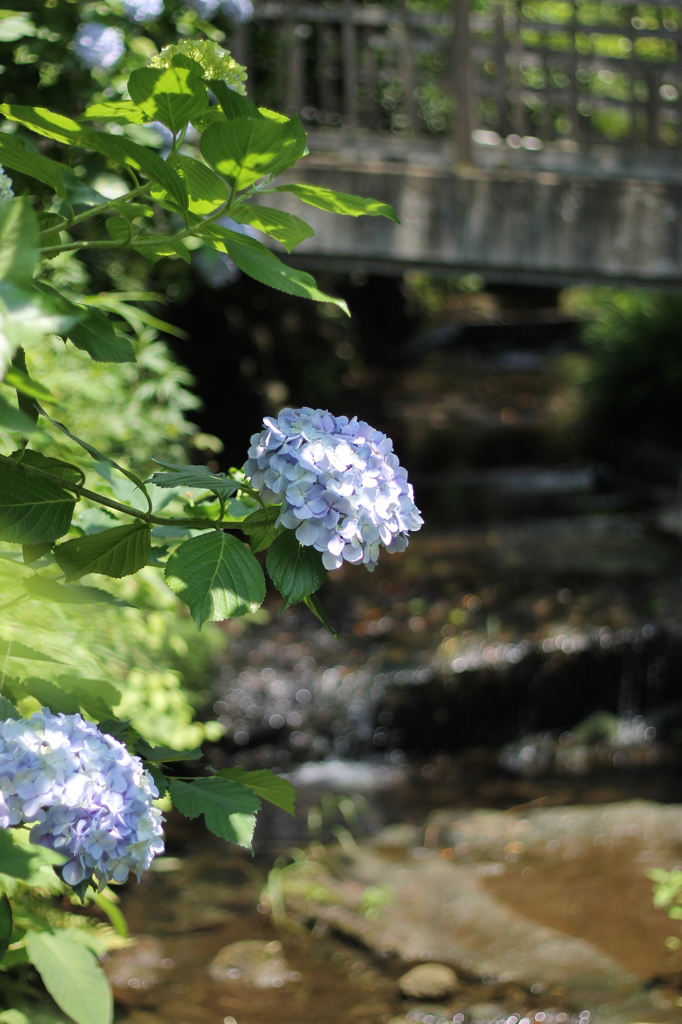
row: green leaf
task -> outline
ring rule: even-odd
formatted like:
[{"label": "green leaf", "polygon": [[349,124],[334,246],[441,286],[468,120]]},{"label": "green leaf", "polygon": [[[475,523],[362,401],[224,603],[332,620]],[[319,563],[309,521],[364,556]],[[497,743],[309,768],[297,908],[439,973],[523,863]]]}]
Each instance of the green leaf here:
[{"label": "green leaf", "polygon": [[69,529],[75,504],[75,497],[55,484],[40,479],[37,473],[31,473],[21,466],[0,463],[0,539],[19,544],[32,544],[52,542],[64,535]]},{"label": "green leaf", "polygon": [[0,133],[0,163],[6,167],[32,177],[51,187],[63,199],[67,193],[66,181],[74,183],[78,181],[71,170],[66,166],[27,149],[24,140],[12,135]]},{"label": "green leaf", "polygon": [[53,112],[46,108],[24,106],[12,104],[0,104],[0,113],[10,120],[19,122],[38,134],[64,144],[70,145],[77,144],[82,129],[77,122],[63,115]]},{"label": "green leaf", "polygon": [[319,588],[326,577],[327,572],[322,562],[322,554],[312,547],[300,544],[293,531],[287,530],[273,541],[266,559],[266,566],[268,573],[280,592],[285,598],[284,609],[308,596]]},{"label": "green leaf", "polygon": [[189,750],[179,751],[169,747],[159,746],[153,746],[147,743],[143,740],[139,740],[136,745],[136,751],[145,759],[154,763],[166,763],[178,761],[188,761],[201,759],[203,755],[201,748],[197,747]]},{"label": "green leaf", "polygon": [[102,531],[92,535],[77,538],[58,545],[54,552],[57,563],[64,572],[67,581],[74,581],[90,573],[98,573],[117,578],[132,575],[147,564],[151,553],[151,528],[143,522]]},{"label": "green leaf", "polygon": [[16,1009],[10,1009],[5,1011],[0,1012],[0,1024],[31,1024],[30,1019],[22,1012]]},{"label": "green leaf", "polygon": [[295,810],[296,789],[288,780],[267,769],[248,771],[240,766],[220,770],[216,773],[218,777],[231,779],[253,790],[258,797],[271,803],[290,814],[294,816]]},{"label": "green leaf", "polygon": [[0,280],[0,378],[4,375],[13,353],[20,346],[40,341],[46,333],[61,333],[73,324],[78,315],[78,307],[66,303],[50,294],[35,282],[27,282],[26,286],[19,286],[9,280]]},{"label": "green leaf", "polygon": [[102,679],[85,678],[71,673],[58,676],[57,683],[61,688],[76,698],[80,706],[92,717],[101,721],[109,718],[113,710],[121,701],[121,692],[118,687],[108,680]]},{"label": "green leaf", "polygon": [[228,191],[225,181],[210,168],[199,161],[185,155],[175,155],[168,160],[169,164],[184,181],[186,186],[189,198],[189,212],[201,216],[211,213],[227,201]]},{"label": "green leaf", "polygon": [[7,370],[3,383],[13,387],[20,392],[41,401],[55,402],[55,399],[51,392],[43,385],[31,378],[28,374],[16,367],[12,366]]},{"label": "green leaf", "polygon": [[22,545],[22,558],[25,565],[29,566],[40,560],[42,557],[52,550],[52,543],[45,543],[34,545]]},{"label": "green leaf", "polygon": [[267,207],[242,204],[231,208],[230,215],[236,222],[241,224],[245,223],[271,236],[281,243],[289,252],[304,240],[314,235],[313,229],[303,220],[287,212]]},{"label": "green leaf", "polygon": [[3,722],[9,719],[16,721],[20,720],[22,716],[13,703],[4,696],[0,696],[0,722]]},{"label": "green leaf", "polygon": [[166,69],[154,68],[142,68],[134,71],[129,75],[128,90],[133,101],[147,116],[150,120],[158,120],[167,126],[175,136],[196,116],[209,106],[206,87],[201,77],[182,67],[171,67]]},{"label": "green leaf", "polygon": [[[36,431],[37,427],[35,422],[25,413],[10,403],[2,396],[0,396],[0,426],[9,431],[19,433],[23,435],[28,436]],[[2,342],[0,339],[0,360],[2,357]]]},{"label": "green leaf", "polygon": [[251,550],[255,553],[265,550],[284,529],[284,527],[275,527],[275,523],[281,511],[281,505],[257,510],[245,518],[241,525],[241,529],[250,539]]},{"label": "green leaf", "polygon": [[[183,241],[160,234],[154,234],[133,225],[125,217],[111,217],[106,222],[106,227],[112,238],[122,246],[129,246],[145,257],[153,265],[160,259],[164,257],[180,257],[188,263],[192,261],[190,255]],[[167,196],[165,192],[156,190],[152,195],[159,196]]]},{"label": "green leaf", "polygon": [[283,264],[279,258],[260,242],[214,224],[210,224],[195,232],[217,249],[227,252],[237,267],[250,277],[283,292],[316,301],[333,303],[350,316],[346,302],[322,292],[317,288],[314,278],[305,272]]},{"label": "green leaf", "polygon": [[0,896],[0,961],[4,958],[11,941],[13,923],[11,906],[8,897],[4,894]]},{"label": "green leaf", "polygon": [[162,488],[185,488],[202,492],[210,490],[224,498],[231,498],[239,488],[239,482],[232,479],[221,473],[214,473],[204,466],[180,467],[177,471],[167,472],[158,472],[153,474],[150,482]]},{"label": "green leaf", "polygon": [[[208,85],[218,101],[226,119],[231,120],[241,118],[256,118],[261,116],[255,104],[228,86],[223,80],[209,80]],[[200,131],[205,131],[206,123],[196,124]],[[209,108],[208,114],[218,113],[216,108]]]},{"label": "green leaf", "polygon": [[0,204],[0,280],[10,281],[18,285],[29,285],[39,258],[39,223],[27,197],[23,196]]},{"label": "green leaf", "polygon": [[171,196],[181,210],[186,210],[188,200],[184,183],[178,176],[158,154],[125,138],[86,128],[82,130],[81,144],[98,152],[118,165],[125,165],[143,173],[152,184],[160,186]]},{"label": "green leaf", "polygon": [[29,955],[48,991],[59,1007],[78,1024],[111,1024],[113,1017],[113,999],[109,982],[90,951],[79,942],[70,937],[67,930],[59,932],[28,932],[26,941]]},{"label": "green leaf", "polygon": [[7,641],[0,638],[0,658],[15,658],[53,663],[56,659],[49,655],[36,651],[20,642],[15,640]]},{"label": "green leaf", "polygon": [[54,713],[75,714],[80,711],[80,705],[75,696],[64,691],[52,681],[36,677],[30,677],[12,686],[12,692],[16,699],[21,699],[26,696],[34,697],[43,706],[50,708]]},{"label": "green leaf", "polygon": [[313,594],[303,598],[304,604],[308,607],[334,638],[340,642],[339,634],[332,625],[317,595]]},{"label": "green leaf", "polygon": [[165,577],[170,589],[187,604],[198,627],[206,621],[218,621],[255,611],[263,601],[265,594],[265,580],[259,564],[247,546],[230,535],[217,530],[212,531],[184,542],[169,558],[166,566]]},{"label": "green leaf", "polygon": [[124,124],[144,124],[153,119],[146,115],[143,110],[131,101],[108,101],[89,105],[79,120],[84,121],[106,121]]},{"label": "green leaf", "polygon": [[44,246],[53,246],[58,245],[62,242],[61,227],[64,222],[64,218],[54,213],[39,211],[38,216],[41,235],[41,244]]},{"label": "green leaf", "polygon": [[323,187],[304,184],[292,184],[275,187],[272,191],[277,192],[288,192],[297,196],[301,201],[319,209],[329,212],[356,217],[363,215],[374,216],[384,216],[396,223],[400,222],[393,208],[388,204],[372,199],[338,192]]},{"label": "green leaf", "polygon": [[169,790],[174,807],[191,819],[203,814],[207,827],[216,835],[251,850],[251,842],[255,825],[255,813],[261,808],[261,803],[252,790],[236,782],[214,776],[209,778],[201,778],[188,783],[173,779],[169,780]]},{"label": "green leaf", "polygon": [[76,466],[56,458],[45,456],[40,452],[29,449],[19,449],[11,454],[11,458],[18,464],[42,470],[67,482],[79,485],[84,483],[85,476],[82,470]]},{"label": "green leaf", "polygon": [[288,122],[282,123],[260,117],[234,119],[225,123],[217,122],[207,128],[200,140],[200,150],[206,161],[220,173],[228,177],[237,189],[246,187],[267,174],[274,174],[293,163],[304,154],[305,148]]},{"label": "green leaf", "polygon": [[125,607],[129,604],[98,588],[88,586],[61,584],[51,579],[36,574],[23,580],[24,587],[29,597],[34,599],[51,601],[56,603],[69,604],[105,604],[113,606]]},{"label": "green leaf", "polygon": [[66,334],[76,347],[88,353],[94,361],[119,363],[135,361],[135,351],[131,341],[127,337],[116,333],[108,317],[102,311],[91,309],[83,320],[71,328]]},{"label": "green leaf", "polygon": [[66,858],[62,855],[44,847],[24,842],[10,829],[1,829],[0,834],[0,873],[19,879],[33,885],[39,885],[45,878],[44,867],[63,864]]}]

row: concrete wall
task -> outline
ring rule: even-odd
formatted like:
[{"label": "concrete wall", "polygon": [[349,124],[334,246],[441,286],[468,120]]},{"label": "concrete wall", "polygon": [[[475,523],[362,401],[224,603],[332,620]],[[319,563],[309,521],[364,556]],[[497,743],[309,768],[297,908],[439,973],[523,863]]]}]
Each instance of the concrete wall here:
[{"label": "concrete wall", "polygon": [[[590,176],[500,169],[447,169],[387,162],[346,163],[341,159],[314,154],[297,167],[291,179],[376,198],[393,204],[402,222],[400,227],[382,218],[347,218],[324,213],[280,193],[276,204],[302,216],[315,228],[315,237],[300,245],[287,261],[307,269],[361,270],[393,274],[409,268],[422,268],[437,272],[479,272],[492,281],[556,285],[573,282],[636,283],[682,288],[682,184],[622,179],[599,180]],[[274,195],[263,200],[273,206]]]}]

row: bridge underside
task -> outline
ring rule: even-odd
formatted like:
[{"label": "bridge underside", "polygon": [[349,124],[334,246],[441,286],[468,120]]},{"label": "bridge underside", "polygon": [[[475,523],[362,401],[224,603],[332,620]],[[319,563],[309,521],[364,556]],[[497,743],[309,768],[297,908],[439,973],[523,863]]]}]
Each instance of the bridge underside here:
[{"label": "bridge underside", "polygon": [[304,269],[399,274],[408,269],[423,269],[437,274],[477,272],[492,282],[555,286],[584,282],[682,288],[682,183],[600,178],[544,171],[468,168],[453,170],[385,161],[345,162],[338,156],[314,153],[296,168],[296,180],[382,200],[393,205],[402,221],[400,227],[383,218],[339,218],[302,204],[280,192],[276,205],[303,216],[313,227],[316,235],[299,246],[287,261]]}]

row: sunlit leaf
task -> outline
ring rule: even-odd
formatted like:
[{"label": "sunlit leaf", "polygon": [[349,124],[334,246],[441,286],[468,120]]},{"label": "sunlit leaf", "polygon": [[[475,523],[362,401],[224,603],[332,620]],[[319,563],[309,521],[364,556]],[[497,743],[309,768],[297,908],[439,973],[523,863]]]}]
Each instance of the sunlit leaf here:
[{"label": "sunlit leaf", "polygon": [[364,215],[371,216],[383,216],[399,224],[400,222],[393,208],[388,204],[373,199],[342,193],[323,187],[304,184],[292,184],[275,187],[272,191],[292,193],[305,203],[328,212],[356,217]]},{"label": "sunlit leaf", "polygon": [[240,204],[231,208],[230,215],[237,223],[249,225],[269,235],[278,241],[290,252],[304,240],[313,236],[313,230],[306,222],[290,213],[276,209],[248,204]]},{"label": "sunlit leaf", "polygon": [[252,790],[234,781],[214,776],[209,778],[200,778],[189,783],[173,779],[169,779],[169,790],[174,807],[191,819],[203,814],[207,827],[216,835],[251,850],[251,842],[255,825],[255,813],[261,808],[261,802]]},{"label": "sunlit leaf", "polygon": [[27,935],[27,946],[30,957],[48,991],[59,1007],[78,1024],[111,1024],[113,1017],[113,999],[110,985],[94,956],[82,943],[69,936],[68,930],[53,933],[29,931]]},{"label": "sunlit leaf", "polygon": [[152,120],[157,120],[165,124],[175,136],[196,116],[200,114],[208,105],[206,87],[202,80],[190,70],[180,67],[163,68],[143,68],[135,70],[129,75],[128,88],[132,101]]},{"label": "sunlit leaf", "polygon": [[23,579],[23,585],[30,598],[65,604],[104,604],[125,607],[128,603],[98,588],[87,586],[63,584],[43,576],[35,575]]},{"label": "sunlit leaf", "polygon": [[269,802],[292,815],[295,813],[295,807],[296,791],[294,786],[286,779],[267,769],[248,771],[240,766],[220,770],[216,773],[219,777],[231,779],[251,789],[260,798]]},{"label": "sunlit leaf", "polygon": [[37,473],[31,473],[20,465],[4,463],[0,465],[0,539],[14,543],[31,544],[51,542],[58,539],[66,533],[70,525],[75,504],[75,496],[55,484],[41,479]]},{"label": "sunlit leaf", "polygon": [[281,526],[276,528],[275,523],[281,511],[280,505],[257,510],[250,514],[240,525],[243,532],[249,536],[251,549],[255,553],[265,550],[285,528]]},{"label": "sunlit leaf", "polygon": [[173,592],[186,603],[199,627],[206,621],[218,621],[255,611],[265,597],[265,580],[259,564],[247,546],[234,537],[219,530],[211,531],[184,542],[169,558],[165,570],[166,581]]},{"label": "sunlit leaf", "polygon": [[267,174],[273,174],[299,159],[305,151],[295,133],[289,125],[259,117],[230,120],[225,123],[217,122],[207,128],[200,140],[200,149],[204,157],[217,171],[230,179],[237,189],[244,188]]}]

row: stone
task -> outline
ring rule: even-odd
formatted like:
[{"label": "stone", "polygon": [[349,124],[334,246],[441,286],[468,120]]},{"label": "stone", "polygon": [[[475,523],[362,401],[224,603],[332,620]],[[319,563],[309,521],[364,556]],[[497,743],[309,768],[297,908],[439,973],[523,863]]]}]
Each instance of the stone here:
[{"label": "stone", "polygon": [[216,955],[209,966],[209,975],[216,982],[238,982],[249,987],[256,988],[281,987],[291,980],[289,968],[282,952],[282,943],[276,940],[270,942],[261,940],[241,940],[223,947]]},{"label": "stone", "polygon": [[492,1021],[505,1020],[508,1016],[508,1012],[501,1003],[478,1003],[470,1005],[467,1009],[467,1016],[473,1024],[481,1024],[485,1021]]},{"label": "stone", "polygon": [[122,1003],[137,1004],[146,1001],[147,994],[163,980],[167,969],[173,966],[172,961],[165,956],[164,948],[159,940],[152,936],[140,936],[134,944],[112,951],[108,956],[103,966],[117,1000]]},{"label": "stone", "polygon": [[403,995],[412,999],[429,999],[438,1000],[444,998],[453,993],[459,988],[459,980],[455,972],[450,967],[440,963],[425,963],[414,967],[399,978],[398,985]]}]

